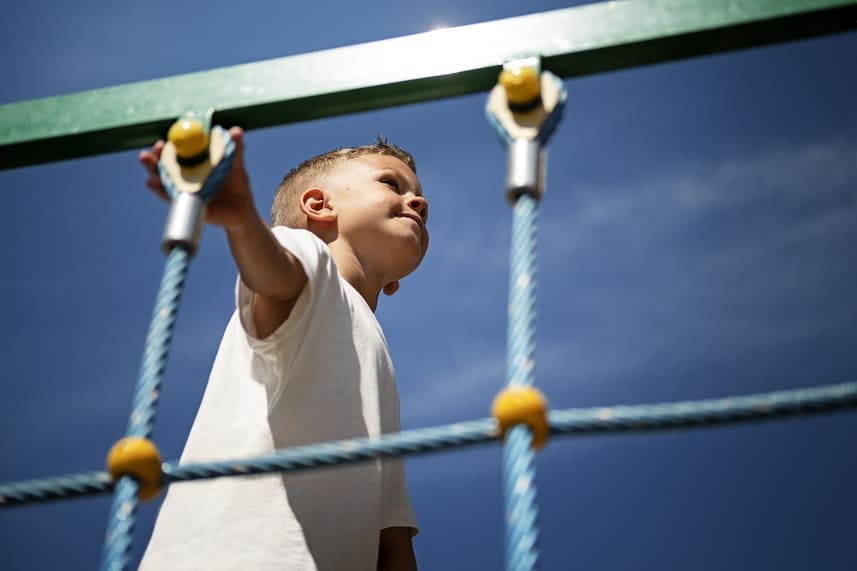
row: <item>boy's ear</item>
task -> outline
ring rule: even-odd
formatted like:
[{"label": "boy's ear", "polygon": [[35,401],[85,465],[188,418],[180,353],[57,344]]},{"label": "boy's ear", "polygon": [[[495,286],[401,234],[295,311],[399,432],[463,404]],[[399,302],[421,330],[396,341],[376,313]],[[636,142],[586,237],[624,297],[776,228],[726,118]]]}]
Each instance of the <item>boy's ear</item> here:
[{"label": "boy's ear", "polygon": [[387,284],[383,287],[383,291],[386,295],[391,296],[397,292],[399,288],[399,280],[394,281]]},{"label": "boy's ear", "polygon": [[301,211],[307,216],[308,220],[318,222],[332,222],[336,220],[336,213],[329,203],[328,198],[324,191],[319,188],[309,188],[302,193],[300,203]]}]

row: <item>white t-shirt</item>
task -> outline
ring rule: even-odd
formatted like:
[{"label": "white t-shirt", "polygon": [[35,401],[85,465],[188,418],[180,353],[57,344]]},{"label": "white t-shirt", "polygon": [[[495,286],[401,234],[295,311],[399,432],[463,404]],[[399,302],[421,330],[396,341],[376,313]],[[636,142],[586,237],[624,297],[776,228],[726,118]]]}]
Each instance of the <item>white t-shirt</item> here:
[{"label": "white t-shirt", "polygon": [[[269,338],[257,339],[252,317],[254,294],[239,281],[236,292],[237,309],[225,331],[203,399],[183,452],[181,463],[251,457],[287,447],[353,437],[371,437],[400,430],[398,394],[386,340],[373,312],[357,291],[340,276],[327,246],[309,231],[275,227],[274,235],[302,264],[309,280],[287,320]],[[380,529],[397,526],[418,528],[407,491],[402,460],[384,460],[294,473],[220,479],[172,484],[165,499],[140,569],[161,570],[375,570]]]}]

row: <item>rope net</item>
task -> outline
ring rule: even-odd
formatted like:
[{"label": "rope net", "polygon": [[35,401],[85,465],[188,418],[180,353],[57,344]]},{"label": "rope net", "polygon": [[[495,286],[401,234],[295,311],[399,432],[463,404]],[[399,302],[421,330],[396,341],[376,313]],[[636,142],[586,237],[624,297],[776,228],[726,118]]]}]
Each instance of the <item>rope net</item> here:
[{"label": "rope net", "polygon": [[[377,459],[429,453],[504,440],[504,496],[506,504],[506,566],[509,571],[535,570],[539,560],[534,454],[549,432],[554,435],[588,435],[602,433],[648,432],[763,420],[857,408],[857,382],[716,399],[642,405],[539,411],[532,423],[533,411],[523,413],[510,429],[496,417],[382,435],[377,438],[357,438],[291,448],[255,458],[180,465],[176,462],[161,462],[153,445],[145,458],[132,458],[129,465],[147,464],[143,471],[78,473],[58,477],[0,484],[0,508],[112,493],[114,497],[103,550],[102,570],[120,571],[129,568],[138,503],[165,485],[206,479],[298,471]],[[540,128],[523,145],[513,116],[502,110],[505,95],[496,88],[490,97],[501,103],[493,110],[489,99],[488,119],[509,149],[510,165],[506,191],[514,203],[510,265],[509,316],[507,339],[507,391],[534,386],[536,255],[539,199],[541,194],[541,148],[559,120],[566,96],[560,82],[547,76],[541,87],[559,90],[548,99],[555,107],[543,109]],[[198,238],[198,220],[173,220],[177,232],[164,237],[168,255],[146,342],[127,432],[128,437],[146,442],[152,434],[160,390],[186,275]],[[209,197],[230,166],[234,145],[222,133],[223,163],[212,171],[211,181],[200,194]],[[204,214],[204,203],[184,207],[197,215]],[[529,57],[523,65],[540,66]]]}]

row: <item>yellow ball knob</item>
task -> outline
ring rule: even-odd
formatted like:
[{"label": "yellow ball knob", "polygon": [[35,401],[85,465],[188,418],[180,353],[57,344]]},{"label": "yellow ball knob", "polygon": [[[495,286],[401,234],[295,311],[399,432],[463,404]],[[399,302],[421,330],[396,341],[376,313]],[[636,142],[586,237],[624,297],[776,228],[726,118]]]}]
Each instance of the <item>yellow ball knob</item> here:
[{"label": "yellow ball knob", "polygon": [[514,105],[525,105],[537,99],[540,94],[540,78],[535,68],[526,66],[512,68],[506,68],[500,73],[499,82],[505,90],[508,101]]},{"label": "yellow ball knob", "polygon": [[159,452],[153,443],[148,439],[137,437],[125,437],[117,442],[111,449],[107,458],[107,467],[115,483],[121,476],[133,476],[140,485],[139,494],[140,500],[147,500],[156,496],[160,492],[162,472],[161,466],[162,462]]},{"label": "yellow ball knob", "polygon": [[177,120],[170,128],[167,137],[169,141],[175,145],[177,156],[182,159],[190,159],[200,155],[208,149],[209,143],[209,136],[200,120],[188,118]]},{"label": "yellow ball knob", "polygon": [[536,389],[532,387],[515,387],[505,389],[498,394],[492,405],[492,414],[497,421],[500,429],[501,436],[505,437],[506,432],[513,426],[519,424],[524,424],[530,429],[533,438],[532,443],[533,448],[540,449],[546,442],[549,435],[549,424],[547,418],[547,402],[543,395]]}]

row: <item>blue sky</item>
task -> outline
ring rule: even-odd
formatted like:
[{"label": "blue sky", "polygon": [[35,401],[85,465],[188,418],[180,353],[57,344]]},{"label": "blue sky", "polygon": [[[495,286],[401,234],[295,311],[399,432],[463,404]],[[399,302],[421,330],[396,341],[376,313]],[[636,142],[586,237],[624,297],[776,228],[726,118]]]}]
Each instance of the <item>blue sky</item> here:
[{"label": "blue sky", "polygon": [[[835,383],[857,379],[857,315],[855,247],[857,236],[857,83],[853,71],[857,34],[835,36],[570,80],[567,112],[550,145],[548,187],[541,214],[537,382],[556,408],[659,402]],[[124,432],[142,346],[163,262],[158,243],[167,208],[145,190],[134,152],[0,172],[8,220],[0,226],[1,320],[0,482],[101,469],[107,449]],[[543,569],[853,569],[857,564],[850,531],[857,525],[857,464],[852,449],[857,413],[840,413],[824,417],[683,432],[565,439],[552,441],[537,459]],[[510,211],[502,193],[505,153],[483,118],[484,94],[248,133],[248,160],[259,209],[266,213],[281,175],[303,158],[342,145],[365,144],[380,131],[415,154],[431,211],[432,246],[422,268],[378,309],[396,364],[406,429],[484,417],[503,380]],[[201,70],[568,6],[569,2],[287,3],[246,0],[238,12],[195,2],[21,4],[0,19],[0,102],[4,103]],[[422,570],[502,568],[501,453],[496,445],[409,460],[409,483],[422,530],[414,543]],[[221,231],[209,227],[190,273],[154,437],[166,459],[178,458],[231,307],[235,272]],[[109,500],[100,498],[0,511],[0,566],[4,569],[92,569],[98,565]],[[137,530],[137,555],[145,544],[158,506],[144,505]]]}]

